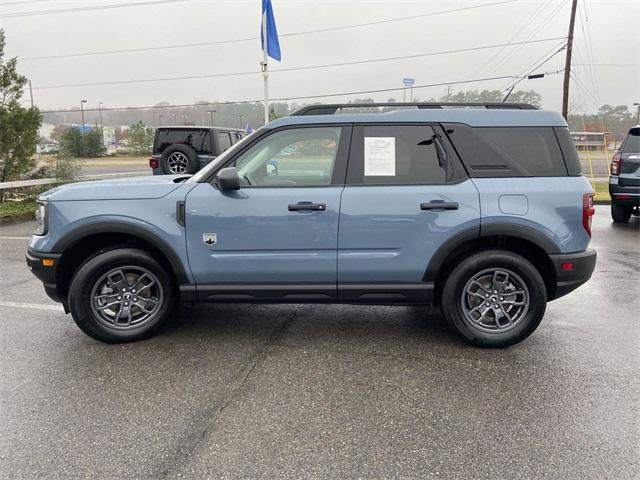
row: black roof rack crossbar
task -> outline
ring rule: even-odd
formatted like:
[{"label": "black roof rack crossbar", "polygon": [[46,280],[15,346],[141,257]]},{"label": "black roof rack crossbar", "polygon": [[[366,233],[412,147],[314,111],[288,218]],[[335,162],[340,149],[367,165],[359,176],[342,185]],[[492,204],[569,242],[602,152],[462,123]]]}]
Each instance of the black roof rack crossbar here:
[{"label": "black roof rack crossbar", "polygon": [[487,109],[508,109],[531,110],[538,110],[535,106],[523,103],[478,103],[472,102],[468,103],[464,102],[423,102],[419,103],[413,102],[403,102],[399,103],[360,103],[338,104],[329,104],[311,105],[303,107],[292,114],[292,116],[319,115],[331,115],[336,114],[338,110],[356,108],[381,107],[415,107],[419,109],[440,109],[450,107],[479,107]]}]

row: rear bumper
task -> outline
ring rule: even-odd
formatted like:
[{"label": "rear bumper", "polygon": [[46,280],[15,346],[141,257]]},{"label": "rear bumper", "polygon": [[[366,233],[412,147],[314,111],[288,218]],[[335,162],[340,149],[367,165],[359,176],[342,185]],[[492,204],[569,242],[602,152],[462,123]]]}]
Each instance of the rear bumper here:
[{"label": "rear bumper", "polygon": [[[568,254],[555,254],[549,255],[553,263],[556,273],[556,286],[555,293],[551,300],[559,298],[574,290],[589,280],[595,268],[597,254],[594,249],[589,249],[583,252]],[[572,263],[573,267],[571,270],[563,270],[563,265],[567,266]]]},{"label": "rear bumper", "polygon": [[[609,191],[612,203],[619,206],[631,207],[640,205],[640,186],[620,186],[620,177],[611,175],[609,185]],[[621,179],[624,183],[624,178]]]},{"label": "rear bumper", "polygon": [[[42,281],[46,293],[53,301],[62,302],[59,293],[58,294],[56,275],[60,258],[62,254],[36,252],[30,249],[28,249],[26,256],[27,265],[38,279]],[[53,260],[53,266],[43,266],[43,259]]]}]

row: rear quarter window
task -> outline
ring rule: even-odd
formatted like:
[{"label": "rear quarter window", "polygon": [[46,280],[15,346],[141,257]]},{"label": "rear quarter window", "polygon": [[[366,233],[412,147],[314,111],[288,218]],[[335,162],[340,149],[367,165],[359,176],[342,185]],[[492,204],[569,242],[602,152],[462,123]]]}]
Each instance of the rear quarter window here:
[{"label": "rear quarter window", "polygon": [[558,139],[552,127],[471,127],[460,124],[447,124],[445,128],[454,146],[458,152],[471,177],[541,177],[566,176],[568,173]]},{"label": "rear quarter window", "polygon": [[153,154],[161,154],[165,149],[174,144],[181,144],[186,145],[194,149],[199,154],[211,154],[211,143],[209,131],[201,129],[173,129],[161,128],[157,131]]},{"label": "rear quarter window", "polygon": [[633,127],[629,132],[620,148],[621,153],[640,153],[640,127],[637,128]]}]

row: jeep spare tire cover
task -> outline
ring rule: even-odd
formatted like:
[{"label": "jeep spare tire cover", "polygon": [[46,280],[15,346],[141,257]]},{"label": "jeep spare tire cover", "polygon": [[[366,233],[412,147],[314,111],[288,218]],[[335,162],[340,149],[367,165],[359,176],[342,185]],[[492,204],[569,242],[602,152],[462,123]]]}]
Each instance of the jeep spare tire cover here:
[{"label": "jeep spare tire cover", "polygon": [[194,174],[198,169],[198,160],[196,151],[188,145],[180,144],[173,144],[165,149],[160,158],[160,165],[164,174]]}]

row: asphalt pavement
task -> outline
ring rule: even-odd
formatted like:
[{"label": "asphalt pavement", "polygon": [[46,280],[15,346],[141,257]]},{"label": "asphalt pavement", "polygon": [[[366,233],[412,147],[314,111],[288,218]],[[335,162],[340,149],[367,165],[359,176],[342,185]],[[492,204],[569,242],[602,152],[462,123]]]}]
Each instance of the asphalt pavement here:
[{"label": "asphalt pavement", "polygon": [[418,307],[201,305],[181,311],[159,335],[147,341],[122,345],[104,345],[85,336],[59,306],[50,301],[24,263],[24,251],[32,223],[0,226],[0,478],[230,478],[285,478],[370,479],[393,478],[492,479],[640,479],[640,382],[638,374],[640,343],[640,222],[635,217],[629,225],[612,225],[606,207],[597,207],[592,245],[599,251],[596,271],[590,282],[568,296],[550,303],[543,323],[529,339],[509,349],[487,350],[469,347],[448,331],[438,311]]}]

